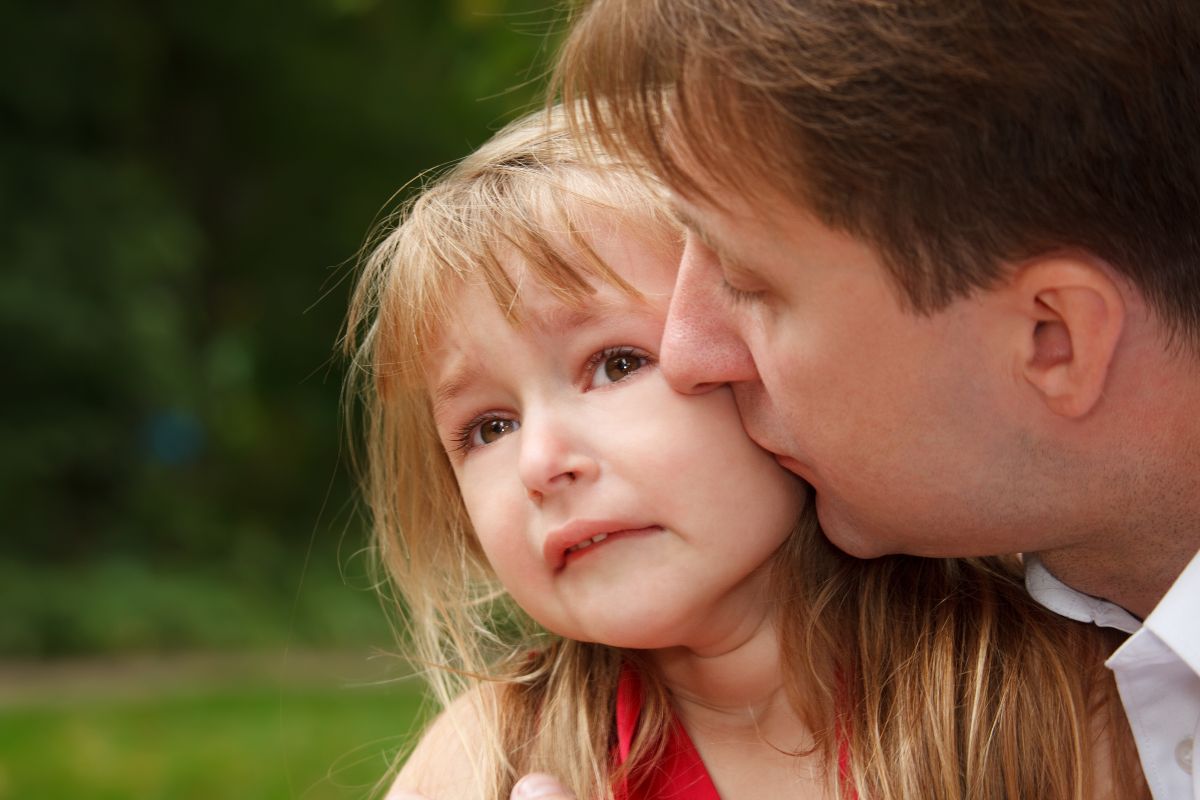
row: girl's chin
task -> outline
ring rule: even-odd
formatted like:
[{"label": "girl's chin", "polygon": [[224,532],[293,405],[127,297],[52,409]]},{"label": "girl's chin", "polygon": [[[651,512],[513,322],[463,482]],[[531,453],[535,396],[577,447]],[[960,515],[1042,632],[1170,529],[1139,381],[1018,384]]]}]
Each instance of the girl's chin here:
[{"label": "girl's chin", "polygon": [[637,650],[659,650],[682,646],[677,632],[673,633],[667,630],[648,630],[643,626],[624,626],[615,624],[611,626],[593,627],[583,630],[577,628],[545,626],[548,630],[564,638],[622,649]]}]

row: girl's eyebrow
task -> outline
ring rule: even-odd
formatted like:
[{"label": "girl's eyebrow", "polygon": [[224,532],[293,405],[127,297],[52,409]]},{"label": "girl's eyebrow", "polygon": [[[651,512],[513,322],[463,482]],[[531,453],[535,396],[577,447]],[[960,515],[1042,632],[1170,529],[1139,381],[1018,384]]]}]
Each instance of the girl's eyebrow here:
[{"label": "girl's eyebrow", "polygon": [[556,305],[551,308],[530,315],[529,324],[544,334],[551,334],[586,326],[596,322],[599,318],[612,309],[605,304],[598,308],[594,300],[591,306]]},{"label": "girl's eyebrow", "polygon": [[433,387],[430,393],[432,410],[435,421],[445,414],[445,408],[461,395],[477,381],[480,375],[479,363],[474,359],[470,359],[459,353],[448,370],[443,371],[438,381]]}]

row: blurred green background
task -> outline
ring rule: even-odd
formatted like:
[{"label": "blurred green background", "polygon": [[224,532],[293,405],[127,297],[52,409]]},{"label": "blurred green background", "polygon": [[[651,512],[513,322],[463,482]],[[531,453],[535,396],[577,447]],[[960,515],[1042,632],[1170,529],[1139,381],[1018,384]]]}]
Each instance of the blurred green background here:
[{"label": "blurred green background", "polygon": [[0,798],[369,798],[419,711],[420,685],[403,679],[403,659],[367,657],[395,647],[363,554],[366,532],[345,460],[338,396],[344,368],[333,353],[357,255],[375,220],[396,205],[399,188],[423,170],[462,156],[515,115],[541,102],[542,77],[566,12],[544,0],[297,0],[287,3],[167,0],[9,3],[0,32],[0,355],[5,366],[0,463],[0,600]]}]

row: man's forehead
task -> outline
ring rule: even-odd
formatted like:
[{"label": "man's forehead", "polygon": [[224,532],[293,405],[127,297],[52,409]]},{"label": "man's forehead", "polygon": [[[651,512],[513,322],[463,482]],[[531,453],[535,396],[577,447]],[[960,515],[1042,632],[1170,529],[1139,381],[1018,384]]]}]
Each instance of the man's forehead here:
[{"label": "man's forehead", "polygon": [[675,191],[671,191],[670,202],[673,211],[680,223],[713,250],[720,251],[743,239],[747,233],[768,234],[776,237],[785,236],[796,228],[822,223],[808,206],[786,195],[774,187],[764,186],[751,197],[734,188],[720,189],[719,200]]},{"label": "man's forehead", "polygon": [[672,197],[697,206],[704,206],[737,216],[745,209],[754,206],[763,193],[781,197],[786,192],[776,183],[781,177],[753,169],[735,154],[740,149],[731,142],[721,141],[711,133],[707,136],[699,135],[693,126],[682,127],[671,113],[664,124],[662,159],[654,170],[668,186]]},{"label": "man's forehead", "polygon": [[695,107],[687,120],[679,118],[675,104],[668,104],[668,112],[662,124],[662,160],[652,169],[667,186],[672,206],[683,213],[679,216],[695,232],[719,241],[723,232],[730,239],[738,228],[766,219],[785,224],[794,215],[814,218],[802,176],[790,169],[785,174],[769,166],[770,160],[752,158],[744,151],[748,143],[729,139],[727,125],[698,131]]}]

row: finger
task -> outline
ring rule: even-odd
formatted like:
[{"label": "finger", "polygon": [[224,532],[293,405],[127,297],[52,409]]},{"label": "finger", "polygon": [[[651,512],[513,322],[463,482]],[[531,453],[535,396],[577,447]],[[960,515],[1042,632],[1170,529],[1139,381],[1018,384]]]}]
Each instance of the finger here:
[{"label": "finger", "polygon": [[573,794],[552,776],[538,773],[533,773],[520,779],[514,787],[509,800],[575,800],[575,795]]}]

